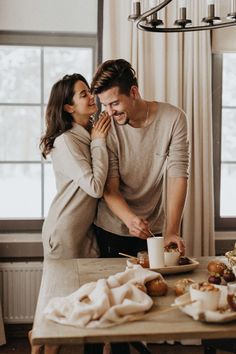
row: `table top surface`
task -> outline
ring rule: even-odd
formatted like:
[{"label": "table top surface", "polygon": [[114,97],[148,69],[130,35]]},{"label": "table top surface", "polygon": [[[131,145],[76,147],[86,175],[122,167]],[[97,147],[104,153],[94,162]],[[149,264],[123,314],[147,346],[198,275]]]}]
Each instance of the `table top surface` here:
[{"label": "table top surface", "polygon": [[57,324],[51,321],[47,320],[43,314],[44,309],[52,297],[61,296],[66,296],[78,289],[82,285],[88,282],[95,281],[100,278],[105,278],[111,275],[125,270],[126,262],[126,258],[101,259],[103,258],[63,260],[52,260],[44,262],[44,269],[34,322],[32,337],[34,344],[78,344],[98,342],[127,341],[142,341],[153,342],[161,340],[175,340],[200,338],[204,339],[223,338],[236,338],[236,322],[211,324],[193,320],[193,319],[177,309],[170,312],[159,312],[169,307],[175,300],[174,285],[176,281],[182,278],[190,278],[196,281],[206,281],[209,275],[207,269],[207,263],[214,257],[201,257],[197,259],[200,264],[198,268],[193,271],[188,273],[170,274],[164,276],[169,288],[167,296],[153,298],[154,304],[147,317],[134,322],[130,322],[112,327],[103,329],[95,329],[79,328]]}]

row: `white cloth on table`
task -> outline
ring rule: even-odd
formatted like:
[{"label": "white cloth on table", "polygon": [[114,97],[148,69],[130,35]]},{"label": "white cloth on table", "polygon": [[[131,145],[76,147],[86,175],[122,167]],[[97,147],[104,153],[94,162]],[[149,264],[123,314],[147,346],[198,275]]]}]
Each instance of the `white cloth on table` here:
[{"label": "white cloth on table", "polygon": [[82,285],[79,289],[68,296],[52,298],[44,311],[46,318],[58,323],[80,327],[95,328],[103,328],[142,318],[145,313],[153,306],[153,299],[137,287],[137,284],[144,284],[148,281],[157,278],[160,274],[143,268],[140,266],[134,269],[129,269],[111,276],[106,279],[102,279]]}]

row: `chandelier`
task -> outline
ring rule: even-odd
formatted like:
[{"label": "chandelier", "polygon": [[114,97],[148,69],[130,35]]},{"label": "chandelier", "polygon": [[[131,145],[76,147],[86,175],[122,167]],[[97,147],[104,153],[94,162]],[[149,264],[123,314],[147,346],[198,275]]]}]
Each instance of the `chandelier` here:
[{"label": "chandelier", "polygon": [[[142,13],[141,12],[141,1],[133,0],[132,3],[132,12],[128,18],[130,20],[135,22],[138,29],[151,32],[179,32],[194,31],[209,30],[232,26],[236,25],[236,0],[230,0],[230,7],[227,14],[224,18],[220,18],[216,12],[216,1],[220,0],[205,0],[206,6],[206,16],[202,18],[200,24],[194,24],[188,15],[187,2],[189,5],[191,0],[175,0],[178,15],[172,26],[165,26],[160,14],[160,10],[164,9],[166,6],[174,0],[149,0],[150,9]],[[200,0],[193,0],[198,1]]]}]

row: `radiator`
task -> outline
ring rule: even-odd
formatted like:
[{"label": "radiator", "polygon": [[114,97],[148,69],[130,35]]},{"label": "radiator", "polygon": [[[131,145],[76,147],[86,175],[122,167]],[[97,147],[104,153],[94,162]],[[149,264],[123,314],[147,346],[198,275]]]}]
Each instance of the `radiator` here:
[{"label": "radiator", "polygon": [[41,280],[42,274],[42,262],[7,262],[5,263],[0,263],[0,298],[2,305],[3,319],[5,323],[32,323],[34,316]]}]

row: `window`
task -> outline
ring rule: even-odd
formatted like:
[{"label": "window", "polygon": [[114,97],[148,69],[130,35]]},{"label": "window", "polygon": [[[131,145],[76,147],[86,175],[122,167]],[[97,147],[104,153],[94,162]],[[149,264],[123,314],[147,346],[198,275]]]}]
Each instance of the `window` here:
[{"label": "window", "polygon": [[217,230],[236,230],[236,53],[213,54],[213,119],[214,141],[214,155],[215,191],[215,222]]},{"label": "window", "polygon": [[95,58],[96,36],[83,36],[35,35],[17,34],[15,39],[14,35],[0,36],[0,76],[0,197],[0,230],[14,230],[40,230],[44,218],[47,214],[51,201],[55,193],[55,182],[50,159],[44,160],[40,156],[39,145],[40,137],[44,128],[44,113],[52,85],[65,74],[82,73],[90,83],[94,69]]}]

